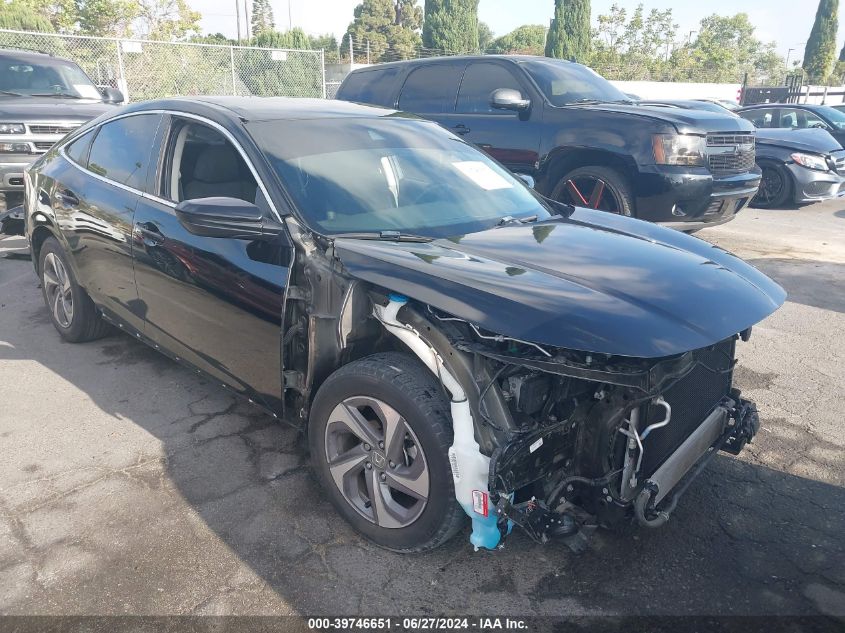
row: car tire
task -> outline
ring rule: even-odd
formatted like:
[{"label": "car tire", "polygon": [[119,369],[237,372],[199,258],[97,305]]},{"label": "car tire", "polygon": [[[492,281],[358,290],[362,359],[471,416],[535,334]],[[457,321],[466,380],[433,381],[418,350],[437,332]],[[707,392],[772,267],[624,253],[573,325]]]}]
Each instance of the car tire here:
[{"label": "car tire", "polygon": [[761,169],[762,173],[760,189],[751,202],[751,206],[758,208],[781,208],[791,199],[793,187],[792,177],[784,165],[773,161],[761,161],[757,164]]},{"label": "car tire", "polygon": [[103,337],[109,332],[109,326],[102,318],[91,299],[78,283],[70,266],[66,254],[57,240],[51,237],[46,239],[42,245],[39,254],[39,275],[41,279],[42,292],[52,323],[64,340],[74,343],[86,342]]},{"label": "car tire", "polygon": [[438,547],[454,536],[465,522],[466,516],[456,500],[448,455],[453,436],[448,400],[442,387],[428,369],[417,360],[402,353],[391,352],[376,354],[347,364],[330,375],[318,390],[311,409],[308,434],[313,469],[336,509],[356,530],[377,545],[397,552],[420,552]]},{"label": "car tire", "polygon": [[564,175],[553,190],[551,197],[557,201],[583,207],[598,209],[625,216],[634,216],[634,204],[630,186],[626,178],[614,169],[600,166],[588,166],[578,168]]}]

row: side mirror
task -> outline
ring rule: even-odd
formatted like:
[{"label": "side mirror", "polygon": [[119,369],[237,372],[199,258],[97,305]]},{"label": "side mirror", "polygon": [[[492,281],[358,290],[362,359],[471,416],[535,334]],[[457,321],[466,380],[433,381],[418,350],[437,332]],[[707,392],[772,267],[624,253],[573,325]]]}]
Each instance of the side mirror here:
[{"label": "side mirror", "polygon": [[98,86],[98,88],[103,97],[105,102],[119,104],[124,102],[124,94],[119,90],[109,86]]},{"label": "side mirror", "polygon": [[192,234],[208,237],[218,237],[234,239],[254,239],[278,235],[283,230],[283,226],[277,222],[266,217],[255,204],[239,199],[223,197],[209,197],[182,201],[175,207],[176,215],[183,226]]},{"label": "side mirror", "polygon": [[510,89],[498,89],[492,92],[490,99],[490,106],[495,109],[517,111],[524,111],[530,108],[531,100],[524,98],[518,90]]},{"label": "side mirror", "polygon": [[535,179],[531,176],[527,174],[521,173],[515,173],[516,176],[526,184],[529,188],[534,189],[535,187]]}]

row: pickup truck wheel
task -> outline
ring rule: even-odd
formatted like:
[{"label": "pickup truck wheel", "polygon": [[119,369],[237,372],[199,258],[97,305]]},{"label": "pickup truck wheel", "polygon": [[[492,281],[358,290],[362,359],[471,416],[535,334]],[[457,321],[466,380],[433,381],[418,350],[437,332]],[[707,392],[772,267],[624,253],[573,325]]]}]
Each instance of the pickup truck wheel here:
[{"label": "pickup truck wheel", "polygon": [[441,387],[429,370],[413,358],[401,353],[381,353],[353,362],[334,372],[319,389],[311,410],[308,435],[313,468],[336,509],[359,532],[379,546],[400,552],[417,552],[435,548],[450,539],[464,523],[465,515],[456,501],[447,451],[453,440],[448,402]]},{"label": "pickup truck wheel", "polygon": [[792,179],[784,166],[775,162],[761,161],[759,165],[762,172],[761,184],[758,192],[751,202],[752,206],[760,208],[779,208],[784,206],[791,195],[792,189]]},{"label": "pickup truck wheel", "polygon": [[563,203],[605,211],[626,216],[632,216],[634,207],[630,187],[624,177],[616,171],[610,168],[598,166],[588,166],[576,169],[564,175],[555,187],[552,193],[552,198]]},{"label": "pickup truck wheel", "polygon": [[53,324],[64,340],[74,343],[83,342],[100,338],[109,332],[109,326],[99,315],[93,302],[77,282],[63,250],[58,241],[51,237],[44,241],[39,254],[39,270],[43,296]]}]

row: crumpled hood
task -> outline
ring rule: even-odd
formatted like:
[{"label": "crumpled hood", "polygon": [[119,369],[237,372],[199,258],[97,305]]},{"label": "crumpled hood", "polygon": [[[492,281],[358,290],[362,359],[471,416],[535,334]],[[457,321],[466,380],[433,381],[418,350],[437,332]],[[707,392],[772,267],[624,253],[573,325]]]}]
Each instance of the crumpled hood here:
[{"label": "crumpled hood", "polygon": [[25,123],[39,121],[76,121],[82,123],[92,119],[119,106],[93,100],[84,100],[64,99],[49,97],[36,98],[22,97],[10,97],[0,99],[0,117],[5,121],[21,122]]},{"label": "crumpled hood", "polygon": [[495,333],[547,345],[583,351],[644,358],[664,357],[711,345],[752,326],[776,310],[787,296],[780,286],[741,259],[702,240],[649,223],[579,208],[571,216],[528,225],[509,226],[427,243],[384,242],[344,238],[335,240],[335,251],[350,275],[405,295],[476,324]]},{"label": "crumpled hood", "polygon": [[840,144],[827,130],[817,129],[799,129],[795,130],[787,128],[762,128],[757,130],[757,145],[771,145],[799,151],[807,151],[819,154],[823,154],[843,150]]}]

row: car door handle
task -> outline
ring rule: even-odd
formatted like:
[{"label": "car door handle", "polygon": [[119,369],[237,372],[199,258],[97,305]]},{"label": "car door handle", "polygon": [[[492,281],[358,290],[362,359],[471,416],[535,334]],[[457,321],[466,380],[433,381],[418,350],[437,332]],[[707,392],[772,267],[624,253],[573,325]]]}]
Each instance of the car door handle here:
[{"label": "car door handle", "polygon": [[66,207],[75,207],[79,205],[79,200],[77,196],[70,190],[64,189],[56,192],[54,197],[57,202]]},{"label": "car door handle", "polygon": [[135,235],[145,246],[157,246],[163,244],[165,240],[164,236],[155,224],[150,222],[143,223],[135,223]]},{"label": "car door handle", "polygon": [[456,124],[452,129],[459,135],[465,135],[471,132],[470,128],[463,124]]}]

